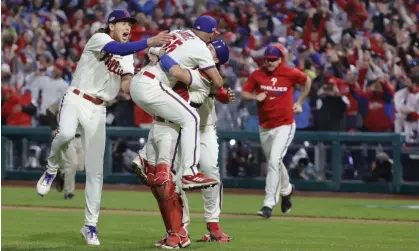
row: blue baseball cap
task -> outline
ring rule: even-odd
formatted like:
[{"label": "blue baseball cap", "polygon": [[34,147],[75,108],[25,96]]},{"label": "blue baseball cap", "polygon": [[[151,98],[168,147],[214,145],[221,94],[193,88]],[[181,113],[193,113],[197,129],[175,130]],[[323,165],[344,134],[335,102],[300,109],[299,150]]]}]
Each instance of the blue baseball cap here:
[{"label": "blue baseball cap", "polygon": [[195,21],[193,25],[193,27],[194,29],[208,33],[212,33],[215,32],[216,34],[220,34],[219,33],[216,29],[217,25],[217,21],[212,17],[207,15],[202,15],[204,16],[199,16]]},{"label": "blue baseball cap", "polygon": [[137,23],[137,21],[135,18],[131,17],[128,11],[127,10],[117,9],[118,10],[114,10],[109,14],[108,19],[108,24],[113,23],[122,22],[124,21],[132,23]]},{"label": "blue baseball cap", "polygon": [[278,59],[283,57],[282,53],[277,47],[273,46],[267,46],[267,47],[264,54],[264,58]]},{"label": "blue baseball cap", "polygon": [[227,45],[224,41],[220,39],[216,39],[211,42],[215,49],[218,60],[219,58],[219,63],[221,64],[225,64],[229,59],[229,49]]}]

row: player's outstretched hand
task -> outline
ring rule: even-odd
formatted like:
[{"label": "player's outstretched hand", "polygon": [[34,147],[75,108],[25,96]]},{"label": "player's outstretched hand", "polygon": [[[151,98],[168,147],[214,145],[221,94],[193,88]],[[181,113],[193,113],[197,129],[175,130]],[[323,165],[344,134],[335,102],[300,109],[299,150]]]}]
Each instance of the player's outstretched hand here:
[{"label": "player's outstretched hand", "polygon": [[293,106],[293,111],[295,114],[299,114],[300,113],[303,111],[301,104],[297,103],[296,102]]},{"label": "player's outstretched hand", "polygon": [[256,99],[256,101],[261,102],[265,100],[267,96],[265,92],[257,94]]},{"label": "player's outstretched hand", "polygon": [[236,98],[235,92],[230,88],[227,89],[227,94],[229,102],[230,103],[234,102]]},{"label": "player's outstretched hand", "polygon": [[173,36],[169,34],[168,31],[163,31],[161,32],[155,36],[147,39],[147,45],[150,47],[160,46],[165,44],[169,43],[172,37]]}]

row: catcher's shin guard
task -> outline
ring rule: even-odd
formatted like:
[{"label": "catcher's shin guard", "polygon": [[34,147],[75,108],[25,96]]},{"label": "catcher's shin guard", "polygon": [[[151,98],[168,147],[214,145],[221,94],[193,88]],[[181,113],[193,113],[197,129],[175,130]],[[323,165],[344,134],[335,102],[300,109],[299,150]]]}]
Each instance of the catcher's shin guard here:
[{"label": "catcher's shin guard", "polygon": [[180,197],[176,190],[176,186],[170,178],[169,181],[164,183],[163,185],[158,187],[154,187],[155,192],[158,197],[158,202],[161,209],[162,216],[168,223],[166,227],[168,231],[177,232],[179,231],[182,225],[183,209],[181,203]]},{"label": "catcher's shin guard", "polygon": [[169,181],[165,182],[160,186],[156,186],[152,188],[153,193],[158,201],[159,206],[162,217],[166,228],[166,232],[168,233],[166,241],[162,246],[162,248],[170,249],[175,248],[188,246],[190,244],[190,240],[188,235],[182,224],[183,212],[182,201],[176,189],[176,185],[172,180],[170,175]]},{"label": "catcher's shin guard", "polygon": [[167,218],[165,213],[164,206],[162,202],[162,199],[161,201],[156,187],[152,187],[151,190],[154,196],[157,201],[162,218],[165,226],[166,232],[169,231],[170,227],[170,219]]},{"label": "catcher's shin guard", "polygon": [[151,187],[153,186],[154,180],[155,171],[156,167],[152,165],[148,164],[147,166],[146,173],[146,184]]},{"label": "catcher's shin guard", "polygon": [[155,170],[154,181],[153,185],[156,186],[161,186],[170,180],[171,180],[171,167],[169,164],[165,163],[158,163]]}]

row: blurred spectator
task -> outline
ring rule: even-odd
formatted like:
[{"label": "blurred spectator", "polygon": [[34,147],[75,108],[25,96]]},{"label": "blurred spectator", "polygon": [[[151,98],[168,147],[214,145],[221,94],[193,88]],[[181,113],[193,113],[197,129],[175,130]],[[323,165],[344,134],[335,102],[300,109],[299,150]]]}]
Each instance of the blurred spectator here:
[{"label": "blurred spectator", "polygon": [[354,86],[351,86],[351,90],[352,94],[357,101],[363,106],[364,122],[364,126],[366,130],[373,132],[380,132],[393,131],[393,124],[394,126],[392,103],[394,92],[393,88],[389,84],[385,77],[381,76],[375,76],[375,80],[373,78],[367,86],[367,91],[362,91],[358,89]]},{"label": "blurred spectator", "polygon": [[396,92],[394,99],[396,112],[395,128],[395,132],[405,134],[406,142],[411,143],[419,143],[419,74],[417,70],[413,70],[409,78],[405,76],[405,83],[406,87]]},{"label": "blurred spectator", "polygon": [[379,181],[390,182],[392,181],[392,169],[393,161],[386,153],[382,152],[377,154],[375,161],[371,164],[371,174],[369,175],[364,177],[364,181],[367,182],[375,182]]},{"label": "blurred spectator", "polygon": [[22,96],[14,90],[10,88],[6,87],[2,87],[2,123],[11,126],[32,126],[32,118],[36,113],[36,108],[32,101],[31,94],[29,90],[24,90]]},{"label": "blurred spectator", "polygon": [[345,131],[346,115],[346,111],[350,104],[348,99],[344,96],[342,96],[337,88],[333,83],[329,83],[329,84],[322,86],[318,93],[319,97],[316,102],[316,107],[318,111],[317,122],[317,130],[324,131]]},{"label": "blurred spectator", "polygon": [[38,104],[39,124],[42,125],[49,125],[48,119],[46,115],[46,109],[54,103],[64,95],[69,87],[67,83],[62,79],[63,67],[60,65],[56,65],[52,71],[52,77],[43,74],[47,74],[43,72],[46,69],[41,69],[39,75],[35,77],[30,85],[33,94],[32,97]]},{"label": "blurred spectator", "polygon": [[233,140],[234,144],[230,144],[230,149],[227,162],[227,172],[228,176],[237,177],[256,177],[260,175],[260,168],[259,164],[254,163],[254,157],[251,149],[249,145],[240,141],[235,142],[237,141]]}]

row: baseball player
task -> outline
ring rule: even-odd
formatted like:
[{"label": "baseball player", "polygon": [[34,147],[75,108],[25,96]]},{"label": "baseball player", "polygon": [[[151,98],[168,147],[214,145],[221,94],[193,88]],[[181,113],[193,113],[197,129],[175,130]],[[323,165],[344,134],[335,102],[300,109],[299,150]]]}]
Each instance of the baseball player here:
[{"label": "baseball player", "polygon": [[[198,174],[197,166],[200,156],[200,139],[198,131],[200,122],[197,112],[178,94],[172,90],[174,81],[170,81],[170,74],[163,68],[161,64],[150,64],[145,67],[133,78],[131,86],[131,95],[134,102],[149,114],[158,118],[163,121],[169,121],[181,127],[180,142],[180,170],[176,171],[183,174],[182,183],[184,189],[202,188],[214,185],[218,182],[199,173]],[[164,48],[170,57],[166,54],[161,57],[161,63],[174,59],[180,66],[192,69],[199,68],[207,74],[213,82],[214,89],[220,88],[223,84],[223,80],[215,66],[211,53],[207,47],[207,43],[210,42],[216,31],[216,20],[209,16],[200,16],[195,21],[192,30],[177,30],[170,32],[172,39]],[[171,179],[171,165],[165,162],[160,162],[156,167],[153,174],[154,178],[153,185],[160,186]]]},{"label": "baseball player", "polygon": [[[253,100],[257,101],[258,114],[260,127],[259,130],[262,147],[268,161],[268,171],[266,180],[265,193],[266,193],[262,209],[257,214],[266,218],[271,217],[273,207],[277,205],[281,194],[281,210],[284,214],[290,212],[292,206],[291,201],[291,197],[294,190],[294,186],[290,184],[287,170],[282,161],[294,136],[295,130],[295,125],[293,113],[301,113],[303,102],[309,93],[311,86],[311,80],[302,72],[295,68],[286,67],[286,57],[285,51],[282,45],[267,46],[264,54],[265,64],[253,72],[243,86],[242,95],[243,100]],[[293,103],[293,93],[295,84],[300,84],[304,86],[301,94],[296,103]]]},{"label": "baseball player", "polygon": [[[200,129],[201,136],[206,136],[201,139],[201,153],[200,166],[202,171],[208,176],[215,179],[220,183],[219,170],[217,165],[218,151],[218,146],[215,131],[215,119],[214,96],[223,103],[234,101],[235,97],[231,90],[219,89],[216,95],[211,95],[211,82],[208,77],[201,71],[195,70],[183,69],[175,62],[168,63],[162,62],[163,67],[178,80],[190,84],[190,100],[193,107],[197,108],[200,115],[204,120],[201,120]],[[167,162],[171,160],[173,166],[179,142],[179,131],[180,127],[172,123],[157,120],[153,125],[150,134],[149,140],[146,145],[140,152],[138,157],[134,160],[133,165],[134,169],[139,177],[149,185],[153,185],[149,173],[145,170],[160,162],[159,161],[163,155]],[[178,210],[178,217],[170,217],[166,213],[169,209],[164,206],[164,202],[158,197],[159,189],[154,186],[151,188],[158,202],[161,213],[166,226],[167,233],[161,241],[156,242],[156,246],[166,248],[174,247],[179,244],[182,247],[189,245],[190,241],[186,229],[189,224],[189,213],[186,196],[184,192],[178,189],[183,203],[183,211]],[[222,185],[218,185],[215,187],[203,190],[206,211],[205,218],[208,223],[208,230],[218,238],[214,241],[224,242],[229,241],[231,238],[223,233],[218,223],[221,210]],[[208,46],[217,64],[222,64],[226,63],[229,57],[229,53],[227,45],[221,40],[215,40]],[[181,94],[188,93],[186,88],[173,88],[183,97],[188,101],[189,97]],[[159,145],[158,141],[168,146],[163,152],[159,147],[157,153],[153,143]],[[176,235],[171,227],[175,221],[180,230]],[[210,241],[209,234],[204,241]],[[176,180],[179,180],[181,175],[177,175]],[[183,219],[179,216],[183,213]],[[179,201],[178,197],[174,201]],[[182,207],[179,202],[178,207]]]},{"label": "baseball player", "polygon": [[128,43],[132,24],[136,22],[135,18],[130,17],[129,12],[122,10],[114,10],[109,14],[107,26],[104,32],[97,32],[87,42],[82,54],[69,89],[62,99],[59,112],[57,133],[52,142],[50,154],[48,158],[47,169],[41,177],[37,184],[37,191],[39,195],[44,196],[49,192],[52,183],[57,174],[57,170],[62,164],[61,152],[66,150],[70,142],[75,136],[77,129],[81,130],[81,138],[85,154],[86,188],[85,194],[86,198],[85,224],[81,230],[81,234],[89,245],[101,245],[97,236],[96,225],[98,221],[103,182],[103,162],[105,145],[106,103],[114,99],[122,87],[123,92],[128,92],[134,69],[133,53],[140,51],[150,46],[159,46],[168,42],[170,37],[167,32],[163,32],[154,37],[144,40]]},{"label": "baseball player", "polygon": [[[70,141],[68,147],[62,154],[62,164],[63,168],[58,169],[57,176],[55,181],[57,185],[57,189],[60,193],[64,188],[64,199],[72,199],[74,195],[75,185],[75,180],[76,172],[84,170],[84,153],[82,147],[81,137],[80,133],[76,133],[74,139]],[[52,132],[54,138],[57,133],[57,116],[59,112],[59,107],[62,99],[58,99],[55,103],[48,107],[46,112],[48,121],[50,125]]]}]

